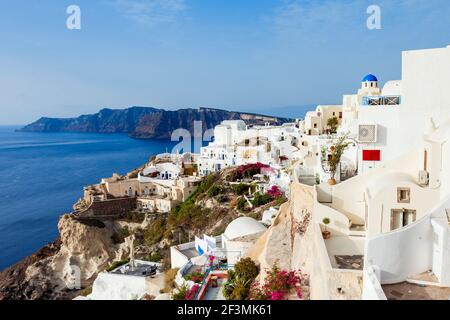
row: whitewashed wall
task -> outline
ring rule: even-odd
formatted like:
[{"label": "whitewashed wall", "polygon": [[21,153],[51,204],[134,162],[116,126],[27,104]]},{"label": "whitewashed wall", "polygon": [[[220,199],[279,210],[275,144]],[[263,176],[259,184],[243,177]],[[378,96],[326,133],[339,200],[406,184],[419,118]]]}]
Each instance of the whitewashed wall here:
[{"label": "whitewashed wall", "polygon": [[[179,251],[176,247],[172,247],[170,248],[171,260],[171,267],[174,268],[180,268],[184,266],[189,260],[186,256]],[[195,247],[195,243],[194,246],[192,247]]]},{"label": "whitewashed wall", "polygon": [[388,300],[381,286],[380,281],[379,269],[375,267],[371,266],[366,266],[364,270],[363,290],[363,294],[362,299],[365,300]]},{"label": "whitewashed wall", "polygon": [[430,216],[427,216],[414,224],[392,232],[378,236],[367,241],[366,252],[366,263],[380,268],[380,276],[382,284],[390,284],[405,281],[408,277],[422,273],[430,269],[432,265],[432,229],[430,221]]}]

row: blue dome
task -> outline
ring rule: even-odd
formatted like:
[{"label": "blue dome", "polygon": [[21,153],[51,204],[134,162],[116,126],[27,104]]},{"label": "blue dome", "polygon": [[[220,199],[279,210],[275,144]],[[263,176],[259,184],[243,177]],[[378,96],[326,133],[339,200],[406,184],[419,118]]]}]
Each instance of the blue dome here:
[{"label": "blue dome", "polygon": [[363,79],[362,82],[378,82],[378,81],[377,77],[372,74],[370,74],[366,75]]}]

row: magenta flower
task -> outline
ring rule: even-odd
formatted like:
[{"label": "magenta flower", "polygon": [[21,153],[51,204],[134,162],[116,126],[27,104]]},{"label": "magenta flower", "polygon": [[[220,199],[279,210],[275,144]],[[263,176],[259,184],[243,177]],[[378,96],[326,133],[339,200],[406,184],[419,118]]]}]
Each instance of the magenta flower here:
[{"label": "magenta flower", "polygon": [[270,294],[270,300],[278,301],[279,300],[283,300],[285,295],[284,292],[280,291],[275,291]]}]

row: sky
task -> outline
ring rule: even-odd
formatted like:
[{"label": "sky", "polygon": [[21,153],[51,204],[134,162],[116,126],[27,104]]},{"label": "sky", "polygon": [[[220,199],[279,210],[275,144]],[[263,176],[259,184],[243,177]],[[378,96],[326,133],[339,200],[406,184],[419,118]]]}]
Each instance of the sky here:
[{"label": "sky", "polygon": [[[355,92],[364,74],[373,73],[383,82],[401,78],[401,52],[407,50],[450,46],[450,0],[172,0],[0,0],[0,124],[26,124],[42,116],[57,117],[69,117],[96,112],[103,107],[122,108],[133,106],[149,106],[167,109],[210,107],[241,111],[262,112],[307,105],[340,103],[343,95]],[[67,9],[71,5],[77,5],[81,11],[81,30],[70,30],[66,27]],[[366,22],[369,17],[367,10],[369,5],[379,5],[381,16],[381,29],[369,30]]]}]

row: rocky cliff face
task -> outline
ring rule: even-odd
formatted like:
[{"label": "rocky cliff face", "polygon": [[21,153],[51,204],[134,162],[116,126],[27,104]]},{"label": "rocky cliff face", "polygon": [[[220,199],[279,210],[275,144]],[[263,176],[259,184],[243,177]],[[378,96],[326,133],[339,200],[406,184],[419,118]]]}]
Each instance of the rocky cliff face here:
[{"label": "rocky cliff face", "polygon": [[90,286],[99,272],[103,270],[113,261],[124,259],[130,254],[124,243],[116,244],[113,240],[113,236],[118,227],[114,221],[86,220],[80,220],[68,215],[61,217],[58,227],[61,237],[55,242],[45,247],[26,259],[0,273],[0,300],[71,299],[80,292],[76,289],[71,289],[79,284],[83,287]]},{"label": "rocky cliff face", "polygon": [[224,120],[244,120],[248,125],[263,124],[267,122],[278,125],[293,120],[289,119],[247,113],[233,112],[216,109],[203,108],[197,109],[182,109],[175,111],[168,111],[160,109],[141,107],[133,107],[122,110],[103,109],[98,113],[91,115],[83,115],[77,118],[58,119],[56,118],[42,118],[37,121],[22,128],[21,131],[32,132],[79,132],[102,133],[128,133],[132,138],[147,139],[170,139],[171,133],[175,130],[180,128],[187,129],[193,134],[194,130],[194,121],[202,121],[204,130],[213,128]]},{"label": "rocky cliff face", "polygon": [[266,275],[265,270],[271,269],[274,264],[285,270],[301,270],[307,277],[303,291],[303,299],[310,300],[309,278],[314,270],[312,262],[315,258],[313,235],[311,224],[311,213],[313,209],[313,188],[308,186],[297,183],[291,183],[290,200],[282,205],[272,225],[245,255],[258,262],[262,271],[259,277],[263,279]]}]

